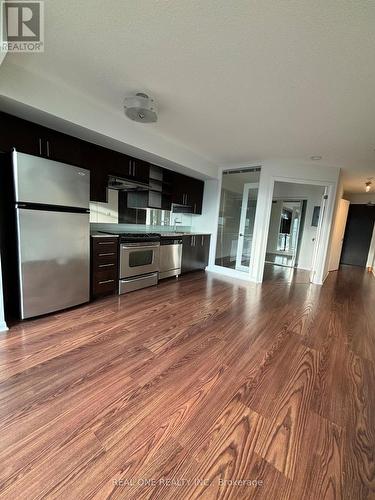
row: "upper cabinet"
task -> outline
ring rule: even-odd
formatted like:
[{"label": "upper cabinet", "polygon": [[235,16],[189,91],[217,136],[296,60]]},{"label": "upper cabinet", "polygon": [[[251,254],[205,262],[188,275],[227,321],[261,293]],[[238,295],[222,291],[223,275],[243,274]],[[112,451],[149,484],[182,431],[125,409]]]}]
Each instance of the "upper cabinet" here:
[{"label": "upper cabinet", "polygon": [[109,162],[106,148],[101,147],[84,141],[81,142],[81,154],[82,162],[81,166],[90,170],[90,200],[94,201],[107,203],[108,199],[108,194],[107,190],[109,170]]},{"label": "upper cabinet", "polygon": [[0,150],[4,152],[10,152],[14,147],[18,151],[29,154],[36,155],[41,155],[42,147],[41,139],[42,127],[10,115],[4,113],[0,113],[0,123],[1,127],[0,140]]},{"label": "upper cabinet", "polygon": [[84,167],[83,160],[82,141],[74,137],[49,129],[43,127],[40,139],[42,147],[42,151],[41,156],[60,162]]},{"label": "upper cabinet", "polygon": [[[204,182],[200,180],[177,173],[173,173],[172,180],[172,203],[186,207],[187,207],[189,212],[195,214],[202,214],[202,209],[204,186]],[[174,210],[178,212],[178,207]],[[186,208],[181,210],[186,212]]]},{"label": "upper cabinet", "polygon": [[103,148],[108,156],[108,171],[111,175],[131,180],[135,182],[139,182],[144,184],[148,184],[149,178],[149,164],[143,161],[118,152]]},{"label": "upper cabinet", "polygon": [[169,170],[164,168],[151,165],[147,162],[88,142],[8,114],[0,111],[0,151],[7,152],[14,148],[18,151],[85,168],[91,171],[90,194],[90,201],[107,202],[107,188],[109,175],[127,179],[145,185],[145,192],[135,200],[132,199],[132,205],[136,208],[141,206],[171,210],[172,204],[183,206],[185,212],[196,214],[202,214],[202,206],[204,182]]},{"label": "upper cabinet", "polygon": [[80,166],[82,161],[81,154],[81,141],[76,138],[47,128],[19,118],[4,113],[0,113],[0,120],[2,132],[0,135],[0,150],[6,152],[11,151],[13,147],[18,151],[25,153],[34,155],[69,164]]}]

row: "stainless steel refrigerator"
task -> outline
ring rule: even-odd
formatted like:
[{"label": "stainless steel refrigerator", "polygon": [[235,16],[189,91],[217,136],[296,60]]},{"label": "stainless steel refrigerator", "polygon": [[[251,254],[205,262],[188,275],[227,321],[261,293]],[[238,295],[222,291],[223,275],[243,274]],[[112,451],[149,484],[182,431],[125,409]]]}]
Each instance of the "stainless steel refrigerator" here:
[{"label": "stainless steel refrigerator", "polygon": [[88,170],[13,151],[12,156],[12,164],[15,193],[19,288],[20,294],[20,311],[22,319],[33,317],[83,303],[89,301],[89,210],[90,174]]}]

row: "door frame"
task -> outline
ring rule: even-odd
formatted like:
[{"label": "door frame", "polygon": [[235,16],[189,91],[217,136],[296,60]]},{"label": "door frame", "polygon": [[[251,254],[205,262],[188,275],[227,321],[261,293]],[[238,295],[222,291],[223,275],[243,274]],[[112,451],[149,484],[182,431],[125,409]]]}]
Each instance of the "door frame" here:
[{"label": "door frame", "polygon": [[259,283],[263,282],[264,267],[272,203],[275,182],[281,182],[319,186],[327,188],[327,197],[326,209],[322,217],[320,217],[321,225],[320,237],[316,247],[316,257],[313,270],[312,283],[322,285],[328,273],[326,270],[326,260],[329,243],[329,239],[336,198],[337,186],[337,182],[331,181],[322,181],[306,178],[287,177],[270,174],[267,180],[261,177],[261,183],[264,180],[267,185],[264,195],[262,210],[257,211],[258,218],[256,221],[257,239],[256,246],[256,257],[254,260],[254,267],[251,274],[252,281]]},{"label": "door frame", "polygon": [[[240,222],[238,236],[238,240],[236,258],[236,262],[235,269],[239,271],[245,272],[249,272],[249,266],[245,266],[241,264],[244,244],[244,237],[246,218],[247,211],[249,198],[249,189],[259,189],[259,182],[257,183],[245,183],[243,189],[243,195],[242,200]],[[251,254],[252,256],[254,238],[252,238],[251,249]]]},{"label": "door frame", "polygon": [[[212,221],[213,225],[209,262],[206,270],[233,278],[256,283],[262,283],[272,202],[275,181],[322,186],[328,188],[328,199],[322,227],[321,235],[317,257],[317,271],[314,276],[312,283],[322,285],[327,275],[325,267],[329,244],[329,238],[336,201],[336,196],[339,184],[339,169],[332,169],[335,174],[330,179],[318,180],[318,171],[315,176],[293,177],[297,169],[293,164],[283,169],[286,175],[275,175],[275,164],[272,160],[219,168],[217,178],[215,216]],[[260,175],[257,205],[254,228],[254,239],[252,249],[254,259],[249,273],[223,267],[215,264],[216,250],[218,231],[219,214],[223,172],[241,168],[261,168]],[[322,178],[324,173],[322,168]]]},{"label": "door frame", "polygon": [[[301,223],[302,212],[303,204],[303,200],[299,197],[284,197],[280,198],[273,197],[273,201],[275,200],[285,202],[292,202],[299,203],[300,211],[300,215],[298,219],[297,238],[295,253],[294,253],[292,261],[292,265],[282,264],[274,264],[283,267],[294,268],[295,266],[299,248],[301,243],[300,239]],[[280,216],[279,229],[281,225],[281,213]],[[265,263],[273,263],[265,259]],[[267,247],[268,243],[269,233],[268,232],[267,241]]]}]

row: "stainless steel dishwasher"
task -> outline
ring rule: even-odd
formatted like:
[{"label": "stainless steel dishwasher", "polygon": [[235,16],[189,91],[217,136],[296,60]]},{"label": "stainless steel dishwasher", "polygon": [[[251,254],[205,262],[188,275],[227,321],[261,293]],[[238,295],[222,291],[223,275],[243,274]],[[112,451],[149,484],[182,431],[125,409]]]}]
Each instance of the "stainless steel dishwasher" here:
[{"label": "stainless steel dishwasher", "polygon": [[165,236],[161,235],[160,246],[159,271],[159,280],[162,279],[181,275],[182,244],[182,238],[176,237]]}]

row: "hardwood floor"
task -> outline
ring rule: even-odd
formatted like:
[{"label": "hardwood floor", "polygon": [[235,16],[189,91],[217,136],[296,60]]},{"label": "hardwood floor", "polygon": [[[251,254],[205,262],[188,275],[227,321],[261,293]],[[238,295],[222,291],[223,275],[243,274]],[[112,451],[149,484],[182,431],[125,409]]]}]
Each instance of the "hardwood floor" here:
[{"label": "hardwood floor", "polygon": [[310,284],[310,271],[302,269],[283,266],[266,262],[264,268],[264,276],[263,278],[264,282],[270,281],[273,283],[284,283],[286,282],[291,283]]},{"label": "hardwood floor", "polygon": [[0,497],[6,499],[152,498],[173,499],[217,498],[298,499],[375,499],[375,279],[358,268],[347,268],[330,275],[324,287],[295,282],[252,284],[196,273],[121,297],[112,297],[72,310],[17,325],[0,337]]}]

